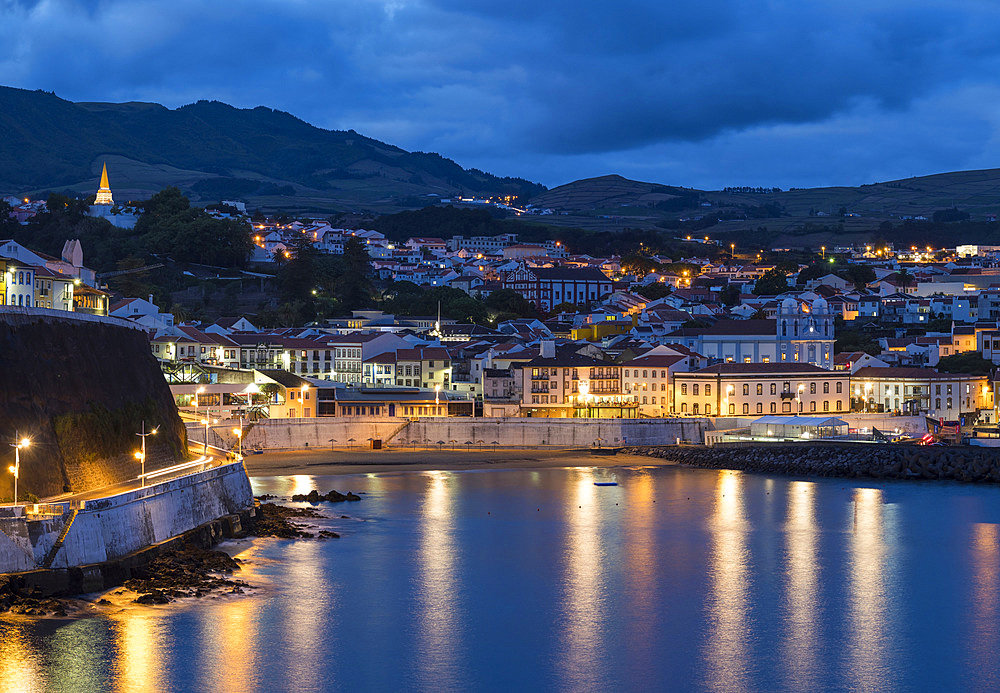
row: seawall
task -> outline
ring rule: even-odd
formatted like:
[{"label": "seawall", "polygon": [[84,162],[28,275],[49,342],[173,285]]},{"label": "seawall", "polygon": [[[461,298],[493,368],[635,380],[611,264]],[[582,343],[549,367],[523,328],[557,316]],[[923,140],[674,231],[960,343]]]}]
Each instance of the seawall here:
[{"label": "seawall", "polygon": [[[109,497],[83,503],[56,503],[40,509],[43,514],[29,514],[33,506],[0,507],[0,573],[19,572],[45,567],[66,568],[115,560],[182,534],[224,516],[237,514],[253,507],[252,491],[242,463],[233,463]],[[67,526],[63,542],[51,558],[51,566],[45,566],[46,558]]]},{"label": "seawall", "polygon": [[629,453],[666,459],[689,466],[713,469],[727,469],[776,474],[810,476],[885,479],[945,480],[973,483],[1000,483],[1000,450],[968,447],[936,447],[884,444],[842,443],[720,443],[712,447],[698,446],[626,448]]},{"label": "seawall", "polygon": [[[3,470],[14,460],[7,444],[17,435],[31,439],[31,446],[22,451],[18,491],[22,498],[28,493],[43,497],[98,488],[136,477],[137,463],[133,455],[139,444],[138,434],[144,421],[148,430],[158,426],[158,434],[147,439],[147,471],[172,464],[186,456],[185,431],[162,373],[150,350],[145,332],[122,320],[51,310],[0,307],[0,455]],[[0,498],[12,498],[12,474],[0,473]]]},{"label": "seawall", "polygon": [[[585,447],[634,445],[663,445],[673,443],[679,438],[683,442],[701,442],[710,425],[706,419],[582,419],[478,418],[366,419],[322,418],[272,419],[259,422],[247,427],[243,442],[245,448],[286,449],[344,447],[350,446],[367,447],[370,439],[382,441],[384,446],[397,448],[434,445],[441,441],[446,444],[494,444],[507,447]],[[231,422],[209,428],[209,445],[234,450],[237,441]],[[205,426],[188,423],[188,437],[195,449],[204,440]]]}]

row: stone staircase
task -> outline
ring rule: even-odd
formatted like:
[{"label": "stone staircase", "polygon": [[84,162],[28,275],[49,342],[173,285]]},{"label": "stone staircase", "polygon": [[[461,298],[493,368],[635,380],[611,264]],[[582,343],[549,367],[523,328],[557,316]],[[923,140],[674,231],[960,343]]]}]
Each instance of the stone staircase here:
[{"label": "stone staircase", "polygon": [[42,567],[46,569],[50,568],[59,550],[62,546],[78,514],[78,509],[74,508],[70,510],[65,523],[61,531],[53,545],[46,555],[42,563]]}]

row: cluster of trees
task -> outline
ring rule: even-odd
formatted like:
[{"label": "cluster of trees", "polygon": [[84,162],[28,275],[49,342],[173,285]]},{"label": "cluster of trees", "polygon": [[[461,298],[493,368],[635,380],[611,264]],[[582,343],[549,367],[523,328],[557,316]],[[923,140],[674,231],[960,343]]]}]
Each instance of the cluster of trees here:
[{"label": "cluster of trees", "polygon": [[194,262],[225,267],[245,267],[253,247],[249,225],[236,219],[215,219],[200,209],[191,207],[189,202],[176,187],[169,187],[140,205],[143,211],[134,229],[122,229],[111,225],[107,220],[88,216],[90,200],[80,200],[57,194],[49,195],[45,211],[31,218],[26,226],[15,224],[11,234],[20,243],[58,257],[66,239],[80,239],[85,250],[87,264],[100,272],[118,268],[120,263],[128,259],[148,261],[152,254],[184,262]]},{"label": "cluster of trees", "polygon": [[390,284],[382,293],[379,307],[387,312],[398,315],[436,315],[439,307],[442,317],[465,323],[472,323],[493,327],[506,320],[522,317],[538,317],[537,311],[526,299],[515,291],[506,289],[492,292],[485,300],[473,297],[461,290],[448,287],[421,287],[411,282],[403,281]]},{"label": "cluster of trees", "polygon": [[278,308],[265,311],[261,322],[269,326],[273,324],[300,324],[359,309],[371,308],[375,303],[376,293],[367,251],[364,244],[353,236],[345,242],[343,255],[337,256],[322,253],[304,236],[296,239],[290,259],[281,264],[273,281],[281,301]]}]

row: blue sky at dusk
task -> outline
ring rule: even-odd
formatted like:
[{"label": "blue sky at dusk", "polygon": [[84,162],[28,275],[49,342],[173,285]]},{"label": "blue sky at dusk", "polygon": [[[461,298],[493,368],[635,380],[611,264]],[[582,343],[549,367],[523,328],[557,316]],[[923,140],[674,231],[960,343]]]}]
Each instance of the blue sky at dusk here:
[{"label": "blue sky at dusk", "polygon": [[708,188],[736,185],[805,186],[864,183],[944,171],[1000,166],[1000,4],[983,2],[788,1],[662,0],[573,1],[399,0],[205,2],[201,0],[0,0],[0,82],[9,86],[50,91],[72,101],[156,101],[172,108],[201,99],[216,99],[241,107],[264,105],[284,110],[321,127],[348,129],[413,150],[436,151],[466,166],[526,177],[553,186],[579,178],[615,172],[636,179]]}]

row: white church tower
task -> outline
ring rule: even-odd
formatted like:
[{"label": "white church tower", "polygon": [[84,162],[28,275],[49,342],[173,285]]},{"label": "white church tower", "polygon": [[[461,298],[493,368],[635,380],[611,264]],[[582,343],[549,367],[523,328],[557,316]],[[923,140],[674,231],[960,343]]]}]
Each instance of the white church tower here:
[{"label": "white church tower", "polygon": [[825,299],[820,298],[814,301],[811,307],[793,298],[786,298],[780,303],[777,318],[777,335],[780,361],[808,363],[831,370],[833,366],[834,328],[834,321]]},{"label": "white church tower", "polygon": [[94,204],[95,205],[102,205],[113,206],[114,204],[111,190],[109,184],[106,166],[106,161],[103,166],[99,190],[98,190]]}]

